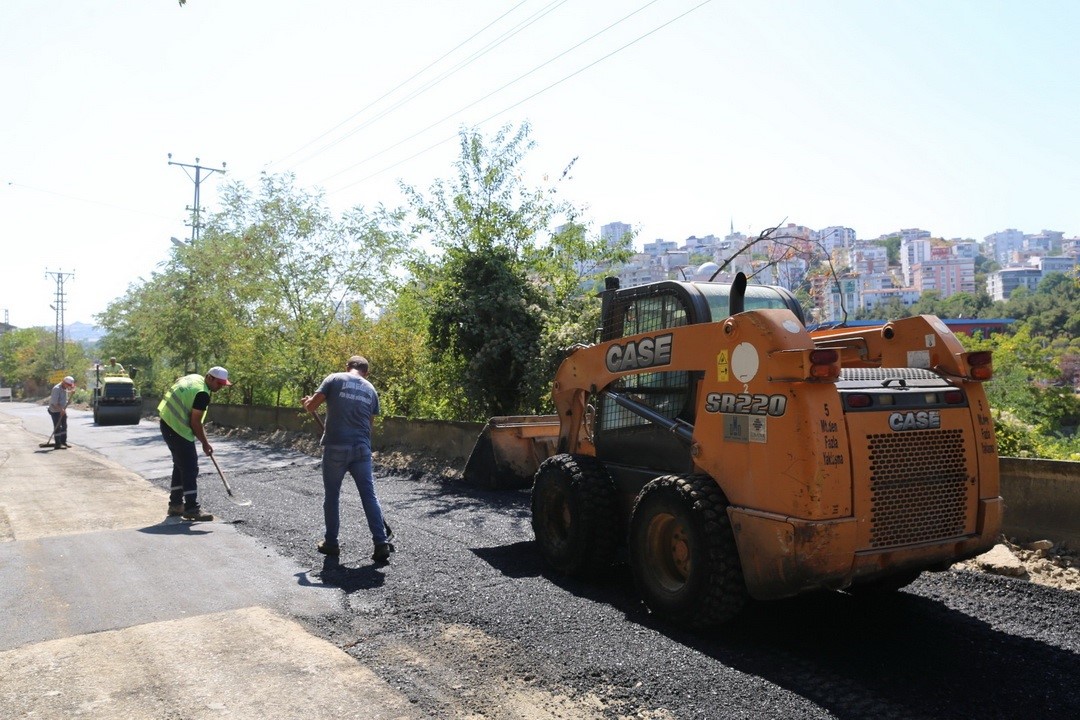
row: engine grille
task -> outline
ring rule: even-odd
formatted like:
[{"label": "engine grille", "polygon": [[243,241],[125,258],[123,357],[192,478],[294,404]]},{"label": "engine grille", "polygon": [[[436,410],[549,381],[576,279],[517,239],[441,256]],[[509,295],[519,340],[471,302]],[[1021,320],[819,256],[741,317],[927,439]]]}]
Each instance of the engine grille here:
[{"label": "engine grille", "polygon": [[841,380],[878,381],[896,379],[940,380],[941,376],[929,370],[917,368],[841,368]]},{"label": "engine grille", "polygon": [[965,533],[967,481],[968,477],[963,431],[959,430],[929,430],[868,435],[871,482],[871,524],[870,547],[885,548],[951,538]]}]

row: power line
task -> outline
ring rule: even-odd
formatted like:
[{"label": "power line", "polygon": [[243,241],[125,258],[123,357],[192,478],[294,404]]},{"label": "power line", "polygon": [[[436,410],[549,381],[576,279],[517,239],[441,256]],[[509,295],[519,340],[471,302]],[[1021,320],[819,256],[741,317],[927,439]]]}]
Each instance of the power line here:
[{"label": "power line", "polygon": [[[295,167],[313,158],[339,144],[425,93],[476,60],[490,52],[567,2],[569,0],[555,0],[494,40],[441,75],[415,90],[405,97],[335,140],[328,143],[293,165]],[[468,39],[471,40],[481,33],[478,32]],[[458,44],[458,49],[468,42]],[[494,22],[486,26],[484,30],[492,26]],[[447,57],[449,52],[440,59]]]},{"label": "power line", "polygon": [[66,199],[94,205],[98,205],[126,212],[145,215],[161,219],[172,219],[159,213],[155,213],[140,209],[121,206],[101,201],[80,197],[10,181],[6,184],[12,188],[27,190],[50,195]]},{"label": "power line", "polygon": [[[324,182],[355,168],[413,139],[453,117],[495,95],[562,57],[566,55],[620,24],[660,0],[651,0],[641,7],[560,53],[471,103],[454,111],[406,138],[354,164],[324,178],[320,183]],[[585,67],[591,67],[595,62]],[[578,73],[573,73],[569,78]],[[436,144],[442,144],[445,140]]]},{"label": "power line", "polygon": [[[417,132],[407,138],[344,169],[325,178],[322,183],[366,163],[439,125],[455,115],[468,109],[517,82],[532,73],[568,53],[644,9],[658,0],[653,0],[644,6],[544,63],[507,84]],[[527,102],[628,48],[711,2],[711,0],[704,1],[603,56],[524,98],[490,115],[477,123],[479,126]],[[420,156],[457,137],[455,134],[442,139],[418,152],[355,181],[342,186],[329,193],[336,193],[366,181]]]},{"label": "power line", "polygon": [[[525,4],[529,0],[523,0],[447,52],[381,96],[304,145],[271,164],[281,163],[309,147],[360,115],[414,80],[481,34]],[[293,166],[307,161],[316,155],[333,146],[334,143],[328,146],[321,148],[312,155],[298,162]]]}]

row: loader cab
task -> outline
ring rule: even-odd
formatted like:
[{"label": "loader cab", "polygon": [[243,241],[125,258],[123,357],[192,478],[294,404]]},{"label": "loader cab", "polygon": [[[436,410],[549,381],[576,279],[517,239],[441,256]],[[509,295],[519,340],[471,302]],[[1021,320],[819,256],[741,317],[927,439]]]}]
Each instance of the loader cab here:
[{"label": "loader cab", "polygon": [[[721,322],[728,318],[733,285],[728,283],[663,281],[620,290],[618,278],[607,278],[602,298],[602,325],[600,329],[600,340],[605,341],[645,332],[698,323]],[[792,293],[781,286],[747,285],[743,299],[744,310],[773,309],[790,309],[804,326],[805,320],[801,306]]]},{"label": "loader cab", "polygon": [[[664,281],[620,290],[618,278],[607,278],[602,297],[602,324],[598,334],[601,342],[693,324],[721,322],[728,318],[733,286],[727,283]],[[686,444],[673,433],[620,406],[609,396],[601,394],[596,401],[595,444],[598,458],[608,463],[646,469],[656,473],[684,473],[692,470],[692,461]],[[609,388],[647,406],[669,419],[694,423],[699,374],[683,371],[660,371],[623,375]],[[779,286],[748,285],[742,299],[743,310],[788,309],[805,325],[804,316],[796,297]]]}]

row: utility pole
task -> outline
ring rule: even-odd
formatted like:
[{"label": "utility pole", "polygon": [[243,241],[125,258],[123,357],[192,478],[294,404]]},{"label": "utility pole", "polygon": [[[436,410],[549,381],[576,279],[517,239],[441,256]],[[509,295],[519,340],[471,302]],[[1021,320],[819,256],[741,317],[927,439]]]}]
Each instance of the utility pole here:
[{"label": "utility pole", "polygon": [[58,370],[65,367],[65,327],[64,314],[66,299],[64,284],[67,278],[74,277],[74,272],[53,271],[45,270],[46,277],[54,276],[56,284],[54,304],[49,307],[55,311],[55,336],[54,369]]},{"label": "utility pole", "polygon": [[[217,172],[225,173],[226,164],[224,161],[220,169],[201,166],[199,157],[195,159],[195,164],[188,164],[172,161],[172,154],[168,153],[168,164],[182,167],[194,183],[194,205],[185,209],[192,213],[192,234],[191,241],[193,245],[199,237],[201,229],[200,187],[202,180],[202,171],[207,171],[207,176]],[[194,170],[194,177],[192,177],[190,170]]]}]

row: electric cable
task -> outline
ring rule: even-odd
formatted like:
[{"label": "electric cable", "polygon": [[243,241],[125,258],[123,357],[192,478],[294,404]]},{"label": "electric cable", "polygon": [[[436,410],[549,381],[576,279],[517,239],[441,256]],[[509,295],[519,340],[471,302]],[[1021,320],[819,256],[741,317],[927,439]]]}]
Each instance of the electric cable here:
[{"label": "electric cable", "polygon": [[[278,161],[272,161],[269,166],[282,162],[304,150],[360,115],[420,76],[510,14],[529,1],[522,0],[517,4],[508,10],[447,52],[414,74],[336,125],[299,148],[286,155]],[[306,158],[303,162],[311,158]]]},{"label": "electric cable", "polygon": [[[704,1],[603,56],[524,98],[492,114],[475,124],[479,126],[527,102],[643,40],[712,1]],[[507,84],[402,140],[354,164],[323,179],[319,184],[358,167],[413,139],[444,122],[459,113],[472,107],[569,52],[592,39],[657,1],[653,0],[644,6],[564,52]],[[413,154],[364,177],[330,191],[326,194],[333,194],[354,186],[386,172],[428,152],[458,137],[455,133]]]},{"label": "electric cable", "polygon": [[[294,168],[332,148],[417,98],[466,67],[476,60],[490,52],[567,2],[569,0],[555,0],[543,8],[450,69],[421,87],[338,138],[324,145],[306,157],[293,164]],[[476,38],[477,33],[468,39]],[[352,116],[349,120],[356,117],[358,113]],[[373,106],[372,102],[365,110]],[[436,64],[432,63],[425,70]],[[455,50],[465,44],[461,43]],[[379,100],[388,96],[389,92]],[[449,53],[438,60],[444,59]],[[492,23],[483,29],[491,27]],[[336,128],[341,127],[341,122]],[[395,90],[403,86],[399,85]]]}]

